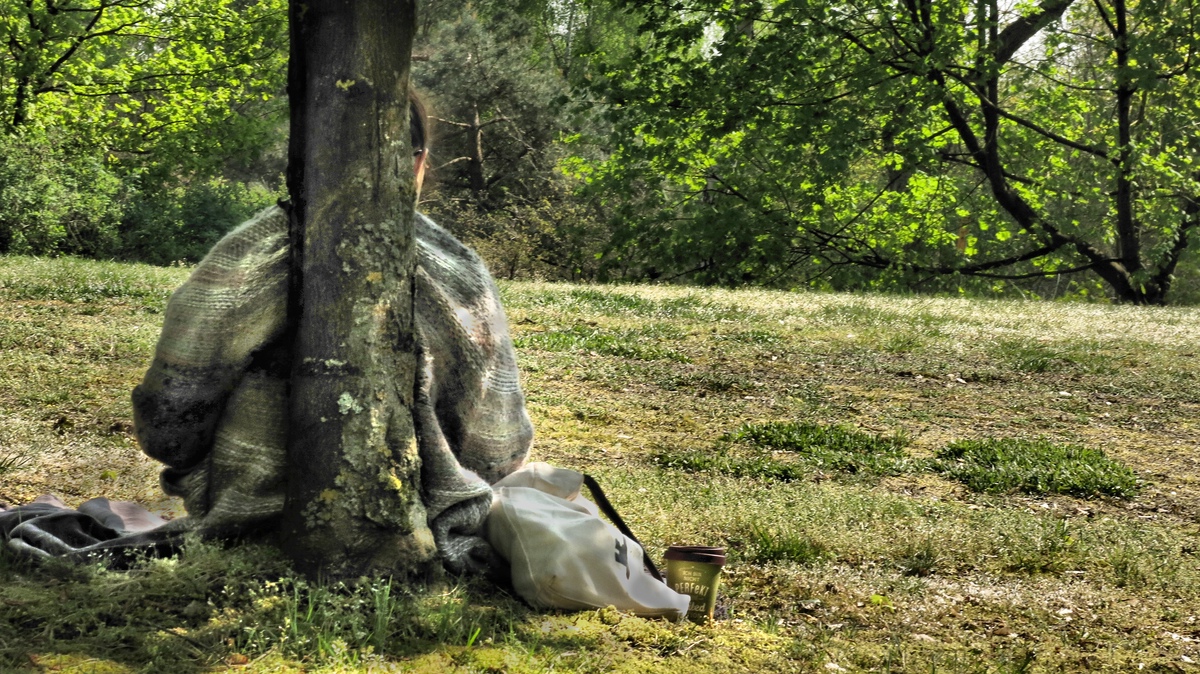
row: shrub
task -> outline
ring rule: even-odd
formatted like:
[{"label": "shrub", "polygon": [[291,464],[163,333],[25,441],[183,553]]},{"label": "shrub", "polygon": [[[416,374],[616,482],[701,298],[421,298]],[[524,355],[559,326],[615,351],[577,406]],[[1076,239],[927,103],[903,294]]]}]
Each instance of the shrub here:
[{"label": "shrub", "polygon": [[162,265],[178,262],[197,262],[225,234],[259,210],[273,203],[280,195],[260,184],[245,184],[218,178],[195,180],[148,193],[132,206],[121,227],[121,254],[124,258]]},{"label": "shrub", "polygon": [[545,194],[537,198],[511,199],[502,210],[490,210],[470,201],[431,201],[421,206],[436,221],[445,226],[480,255],[494,276],[505,279],[539,279],[573,281],[607,280],[601,274],[605,246],[609,232],[605,223],[556,180],[544,186]]},{"label": "shrub", "polygon": [[120,178],[108,165],[102,153],[82,148],[57,134],[30,131],[12,135],[0,135],[0,253],[39,255],[74,254],[95,257],[111,254],[118,241],[118,224],[124,209],[125,191]]}]

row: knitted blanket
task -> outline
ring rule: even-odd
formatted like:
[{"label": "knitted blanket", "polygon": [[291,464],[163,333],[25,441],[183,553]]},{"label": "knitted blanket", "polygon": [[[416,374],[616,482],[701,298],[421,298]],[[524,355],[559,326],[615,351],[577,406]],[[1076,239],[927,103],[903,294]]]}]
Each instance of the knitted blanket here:
[{"label": "knitted blanket", "polygon": [[[280,339],[284,331],[288,276],[288,218],[280,207],[270,207],[229,233],[215,246],[169,300],[153,363],[132,394],[135,432],[143,452],[167,465],[160,476],[164,492],[182,497],[189,517],[170,523],[169,528],[225,537],[271,529],[284,509],[288,356]],[[454,573],[485,568],[495,558],[482,529],[492,501],[491,484],[524,464],[532,441],[532,427],[524,406],[512,342],[493,280],[476,254],[420,213],[415,221],[417,254],[415,293],[418,363],[414,419],[422,465],[421,492],[428,524],[445,566]]]}]

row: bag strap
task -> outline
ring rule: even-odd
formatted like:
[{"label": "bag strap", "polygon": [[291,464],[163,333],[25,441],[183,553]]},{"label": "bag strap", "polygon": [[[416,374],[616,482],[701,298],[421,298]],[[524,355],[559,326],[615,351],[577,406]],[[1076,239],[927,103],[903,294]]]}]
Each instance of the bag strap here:
[{"label": "bag strap", "polygon": [[584,473],[583,481],[591,493],[596,504],[622,534],[639,545],[643,551],[643,560],[647,571],[658,581],[665,582],[659,570],[650,557],[644,546],[628,527],[606,496],[595,479]]}]

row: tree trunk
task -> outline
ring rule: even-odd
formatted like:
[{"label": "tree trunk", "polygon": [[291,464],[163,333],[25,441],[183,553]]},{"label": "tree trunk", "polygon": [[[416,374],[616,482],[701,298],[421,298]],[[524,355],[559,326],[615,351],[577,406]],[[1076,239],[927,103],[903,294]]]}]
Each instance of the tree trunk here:
[{"label": "tree trunk", "polygon": [[425,575],[437,569],[435,548],[419,493],[420,467],[412,415],[415,376],[413,166],[409,137],[407,92],[416,0],[293,0],[290,4],[291,46],[289,89],[291,116],[288,185],[292,201],[293,283],[288,313],[294,329],[287,497],[280,545],[303,573],[335,577],[367,575]]},{"label": "tree trunk", "polygon": [[1136,87],[1130,75],[1129,51],[1131,46],[1129,40],[1126,9],[1124,0],[1116,0],[1113,5],[1116,23],[1113,34],[1116,65],[1118,141],[1116,189],[1117,243],[1117,253],[1126,271],[1134,275],[1142,269],[1139,232],[1133,209],[1133,189],[1131,177],[1132,149],[1132,132],[1131,109]]},{"label": "tree trunk", "polygon": [[467,173],[470,188],[477,198],[481,197],[488,187],[484,175],[484,164],[482,142],[482,127],[477,104],[473,108],[473,115],[472,120],[468,127],[470,148],[470,155],[468,161]]}]

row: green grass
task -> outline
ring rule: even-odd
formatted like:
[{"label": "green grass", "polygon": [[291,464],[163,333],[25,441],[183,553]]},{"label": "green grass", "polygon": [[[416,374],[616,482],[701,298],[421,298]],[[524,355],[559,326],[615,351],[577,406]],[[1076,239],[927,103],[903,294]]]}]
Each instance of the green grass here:
[{"label": "green grass", "polygon": [[[962,483],[975,492],[995,494],[1069,495],[1084,498],[1107,496],[1128,499],[1135,495],[1140,483],[1130,467],[1107,457],[1103,452],[1077,445],[1057,444],[1045,440],[997,439],[955,441],[938,450],[933,460],[912,457],[904,449],[910,443],[901,432],[888,436],[873,435],[841,426],[825,426],[802,422],[770,422],[759,424],[746,424],[722,437],[714,447],[704,450],[663,450],[654,456],[662,467],[693,472],[712,472],[739,477],[751,477],[785,482],[809,478],[824,471],[875,477],[933,472]],[[738,451],[739,443],[751,451]]]},{"label": "green grass", "polygon": [[691,472],[703,473],[708,472],[738,477],[749,477],[784,482],[806,479],[812,474],[812,468],[803,464],[781,461],[762,454],[747,456],[731,456],[727,448],[719,447],[711,450],[665,451],[655,456],[655,461],[664,467]]},{"label": "green grass", "polygon": [[931,539],[927,538],[917,541],[910,541],[904,545],[897,557],[897,562],[903,575],[908,576],[926,577],[932,575],[938,568],[941,559],[941,555],[935,542]]},{"label": "green grass", "polygon": [[506,307],[527,307],[545,311],[565,311],[571,313],[610,317],[630,317],[640,319],[677,319],[711,321],[732,320],[742,317],[746,312],[740,307],[712,302],[695,293],[658,299],[647,298],[640,294],[627,292],[618,287],[576,287],[561,285],[550,285],[557,291],[543,292],[539,284],[522,284],[511,283],[500,286]]},{"label": "green grass", "polygon": [[751,537],[754,543],[753,560],[759,562],[774,562],[787,561],[803,564],[813,564],[826,558],[828,554],[827,546],[820,541],[803,533],[787,531],[779,532],[754,524],[751,529]]},{"label": "green grass", "polygon": [[98,262],[73,258],[40,259],[32,258],[0,257],[0,297],[11,300],[55,300],[72,303],[107,302],[136,303],[151,309],[161,309],[176,285],[186,277],[186,270],[178,268],[160,268],[143,265]]},{"label": "green grass", "polygon": [[[299,580],[269,545],[190,546],[180,559],[149,562],[129,572],[25,568],[0,555],[0,671],[125,672],[244,670],[259,672],[826,672],[833,671],[926,672],[1189,671],[1184,656],[1199,661],[1200,581],[1200,420],[1200,310],[692,288],[501,283],[537,437],[533,458],[591,472],[656,559],[673,543],[723,545],[729,560],[722,578],[724,619],[708,627],[642,620],[606,610],[559,614],[532,611],[503,591],[475,581],[417,588],[381,579],[336,586]],[[0,476],[0,502],[22,503],[50,490],[72,505],[99,494],[171,509],[157,487],[158,464],[140,455],[131,434],[129,395],[150,359],[166,299],[188,270],[80,261],[0,258],[0,457],[25,457]],[[998,441],[999,450],[947,452]]]},{"label": "green grass", "polygon": [[[746,424],[721,438],[726,443],[741,443],[759,451],[748,454],[733,454],[725,443],[710,450],[685,452],[663,451],[655,459],[665,467],[693,471],[713,471],[731,475],[790,481],[824,470],[850,474],[895,475],[934,471],[982,493],[1066,494],[1081,497],[1109,496],[1128,498],[1136,494],[1138,479],[1127,466],[1106,456],[1103,452],[1080,446],[1055,444],[1045,440],[997,439],[955,441],[937,451],[935,461],[916,459],[903,450],[909,443],[902,433],[886,436],[874,435],[843,427],[791,422],[772,422],[761,424]],[[782,453],[795,460],[778,460]]]},{"label": "green grass", "polygon": [[901,432],[886,437],[862,432],[841,426],[826,426],[802,422],[769,422],[762,424],[746,424],[727,436],[728,440],[745,443],[758,449],[791,453],[814,467],[852,473],[863,472],[882,474],[896,474],[904,472],[908,463],[904,448],[909,442]]},{"label": "green grass", "polygon": [[30,458],[26,455],[10,453],[0,454],[0,475],[18,469],[31,463]]},{"label": "green grass", "polygon": [[[807,478],[815,471],[833,471],[852,474],[893,475],[921,469],[922,464],[911,459],[903,450],[908,441],[900,434],[884,437],[842,427],[790,422],[769,422],[762,424],[747,424],[725,435],[717,446],[709,450],[663,451],[656,455],[655,460],[664,467],[697,472],[709,471],[735,476],[787,481]],[[737,445],[743,445],[751,450],[739,452]]]},{"label": "green grass", "polygon": [[566,329],[546,331],[515,339],[516,347],[555,352],[571,352],[643,360],[672,360],[680,362],[688,362],[687,356],[663,345],[663,341],[678,337],[670,331],[649,326],[640,330],[630,330],[610,332],[591,327],[577,325]]},{"label": "green grass", "polygon": [[1047,440],[987,439],[957,441],[938,451],[935,468],[945,476],[962,482],[976,492],[1000,494],[1012,493],[1063,494],[1082,497],[1109,496],[1128,498],[1136,493],[1138,486],[1137,477],[1130,468],[1108,457],[1101,451],[1075,445],[1053,443]]}]

